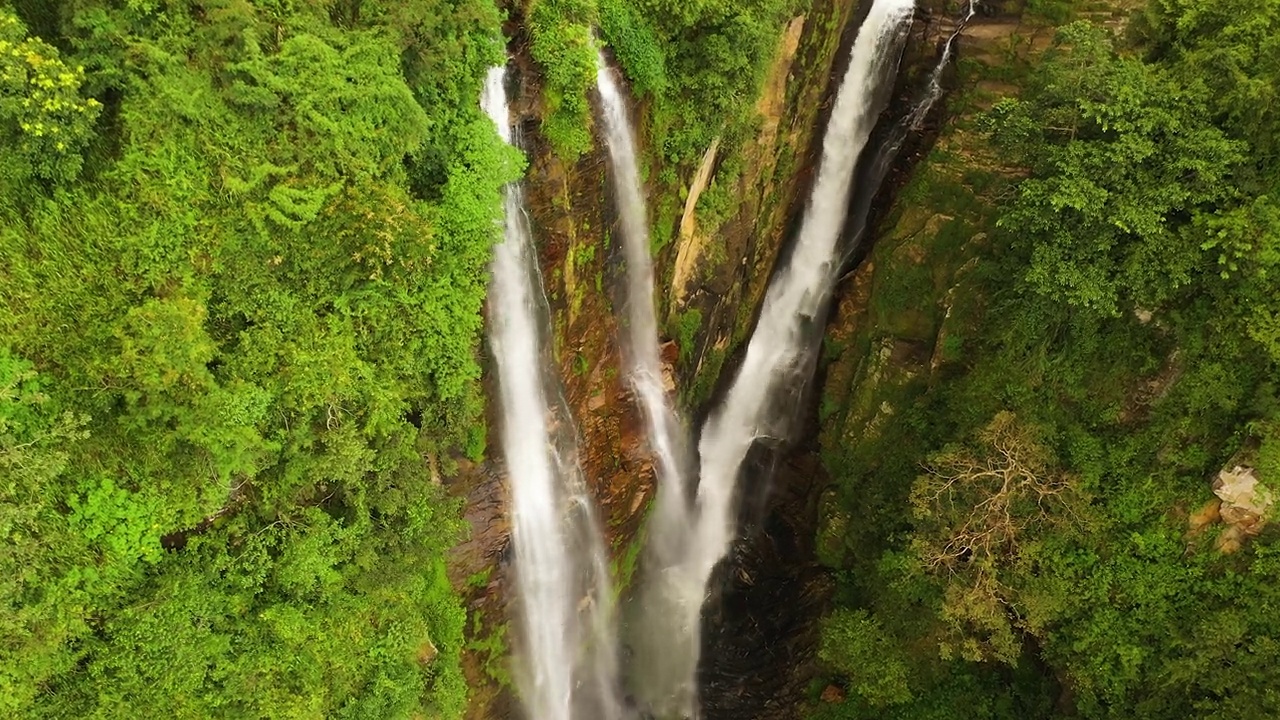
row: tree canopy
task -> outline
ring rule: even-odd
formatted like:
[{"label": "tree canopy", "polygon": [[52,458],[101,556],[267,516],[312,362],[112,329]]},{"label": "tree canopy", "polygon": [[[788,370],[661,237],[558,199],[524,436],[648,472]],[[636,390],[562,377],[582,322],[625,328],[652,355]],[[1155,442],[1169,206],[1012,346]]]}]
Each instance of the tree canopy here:
[{"label": "tree canopy", "polygon": [[[839,480],[842,510],[868,519],[830,544],[856,556],[842,564],[839,610],[826,621],[820,655],[852,697],[817,714],[829,718],[1271,718],[1280,713],[1276,682],[1276,535],[1270,527],[1242,547],[1209,487],[1222,468],[1255,467],[1265,493],[1280,480],[1277,474],[1280,283],[1280,161],[1275,146],[1279,3],[1224,0],[1152,0],[1123,33],[1083,21],[1060,26],[1051,45],[1022,68],[1004,68],[1020,89],[980,114],[963,139],[972,155],[932,156],[904,194],[951,219],[927,244],[934,263],[948,262],[948,238],[965,232],[972,273],[947,292],[947,337],[939,340],[928,381],[910,379],[886,400],[896,413],[862,439],[843,437],[824,448]],[[999,171],[964,163],[962,184],[942,177],[973,157],[999,157]],[[938,312],[927,293],[889,312]],[[893,679],[891,694],[870,677]],[[909,271],[889,266],[890,283]]]},{"label": "tree canopy", "polygon": [[460,717],[467,696],[459,665],[464,617],[444,574],[443,552],[458,539],[459,520],[432,475],[460,450],[479,455],[484,442],[476,346],[501,186],[521,169],[477,106],[485,70],[504,59],[498,12],[488,1],[278,3],[271,0],[78,0],[0,6],[0,534],[6,546],[0,602],[0,713],[15,717]]}]

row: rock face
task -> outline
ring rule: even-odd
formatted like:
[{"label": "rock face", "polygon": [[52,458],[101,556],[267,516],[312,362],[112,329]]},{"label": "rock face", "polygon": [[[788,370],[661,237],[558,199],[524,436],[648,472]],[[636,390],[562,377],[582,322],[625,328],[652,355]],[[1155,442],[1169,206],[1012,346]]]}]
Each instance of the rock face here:
[{"label": "rock face", "polygon": [[[683,399],[686,420],[700,415],[749,332],[773,269],[807,196],[830,93],[869,1],[813,0],[780,30],[776,54],[757,104],[763,120],[758,134],[731,148],[717,141],[694,167],[664,168],[647,135],[649,109],[641,102],[632,110],[649,179],[673,168],[687,194],[653,184],[648,190],[653,231],[659,318],[667,317],[670,337],[661,339],[665,385]],[[602,145],[568,165],[554,155],[538,131],[541,111],[540,72],[529,59],[518,21],[509,23],[520,91],[512,107],[523,129],[530,163],[526,195],[550,309],[549,325],[564,396],[576,419],[581,464],[598,503],[606,543],[627,583],[639,531],[655,489],[653,468],[636,403],[624,376],[618,343],[620,249]],[[743,538],[722,570],[723,590],[709,607],[703,669],[708,718],[791,718],[814,672],[815,627],[830,594],[830,577],[816,560],[817,499],[826,481],[812,445],[753,453],[743,514]],[[451,577],[464,594],[474,648],[464,658],[474,697],[469,719],[512,718],[515,697],[500,681],[491,637],[505,628],[509,598],[507,480],[498,449],[499,418],[490,419],[492,458],[446,482],[463,503],[471,534],[451,558]],[[698,223],[697,196],[717,182],[730,183],[737,205],[717,228]],[[941,27],[923,12],[904,63],[931,62]],[[740,175],[717,179],[720,160],[732,152],[740,157]],[[944,18],[941,0],[926,0]]]},{"label": "rock face", "polygon": [[1218,511],[1219,519],[1228,526],[1218,538],[1217,548],[1226,554],[1238,550],[1248,538],[1258,535],[1266,525],[1275,502],[1275,494],[1261,483],[1255,468],[1246,464],[1232,464],[1218,473],[1212,484],[1214,494],[1221,500]]},{"label": "rock face", "polygon": [[1260,483],[1254,467],[1236,465],[1231,468],[1220,471],[1213,484],[1214,493],[1223,501],[1220,511],[1222,521],[1228,524],[1239,526],[1247,535],[1257,535],[1266,524],[1268,513],[1275,501],[1274,494]]}]

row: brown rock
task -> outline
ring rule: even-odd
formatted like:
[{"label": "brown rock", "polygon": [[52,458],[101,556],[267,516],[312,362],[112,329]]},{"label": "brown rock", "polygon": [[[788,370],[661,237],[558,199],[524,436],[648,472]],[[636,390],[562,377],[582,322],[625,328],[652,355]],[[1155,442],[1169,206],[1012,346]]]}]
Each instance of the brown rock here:
[{"label": "brown rock", "polygon": [[1274,494],[1267,488],[1261,484],[1254,468],[1247,465],[1236,464],[1219,472],[1213,483],[1213,491],[1221,500],[1220,515],[1223,522],[1236,528],[1245,536],[1255,536],[1265,527],[1269,513],[1275,501]]},{"label": "brown rock", "polygon": [[840,703],[845,700],[846,694],[844,690],[835,685],[828,685],[821,694],[820,698],[822,702],[829,703]]},{"label": "brown rock", "polygon": [[1189,533],[1196,534],[1200,532],[1207,526],[1219,521],[1221,518],[1220,510],[1222,502],[1220,498],[1215,497],[1188,518]]},{"label": "brown rock", "polygon": [[1219,536],[1216,542],[1216,547],[1218,551],[1224,554],[1231,554],[1240,550],[1246,537],[1244,532],[1238,526],[1230,526]]}]

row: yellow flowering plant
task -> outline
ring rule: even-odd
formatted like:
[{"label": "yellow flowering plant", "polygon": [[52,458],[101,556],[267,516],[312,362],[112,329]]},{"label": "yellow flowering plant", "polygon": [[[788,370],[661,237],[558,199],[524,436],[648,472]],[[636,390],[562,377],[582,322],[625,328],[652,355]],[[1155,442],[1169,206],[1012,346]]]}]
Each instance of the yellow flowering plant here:
[{"label": "yellow flowering plant", "polygon": [[58,50],[39,38],[27,37],[26,28],[11,10],[0,8],[0,137],[6,138],[1,147],[18,154],[32,175],[49,180],[70,180],[78,174],[82,164],[81,152],[93,133],[93,127],[102,107],[96,99],[83,98],[80,93],[85,74],[82,66],[70,67],[60,58]]}]

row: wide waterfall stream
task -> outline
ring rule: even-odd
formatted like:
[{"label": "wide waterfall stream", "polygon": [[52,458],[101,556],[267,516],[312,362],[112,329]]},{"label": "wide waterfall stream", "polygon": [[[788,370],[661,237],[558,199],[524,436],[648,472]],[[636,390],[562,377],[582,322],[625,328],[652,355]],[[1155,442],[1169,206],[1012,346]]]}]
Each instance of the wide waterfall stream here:
[{"label": "wide waterfall stream", "polygon": [[[509,475],[521,642],[517,672],[521,695],[529,716],[539,720],[612,719],[623,717],[617,693],[617,656],[612,608],[613,592],[594,508],[576,459],[576,432],[563,402],[550,402],[549,362],[540,321],[546,310],[521,186],[514,182],[506,187],[504,237],[494,251],[489,307],[490,342],[497,365],[503,414],[502,444]],[[481,102],[505,141],[513,142],[505,86],[506,68],[491,69]]]},{"label": "wide waterfall stream", "polygon": [[[821,322],[848,249],[842,240],[852,204],[869,203],[884,174],[873,169],[866,193],[853,190],[860,158],[885,105],[914,7],[914,0],[875,0],[853,43],[848,67],[835,94],[814,185],[791,254],[774,272],[756,325],[730,387],[701,430],[695,476],[686,451],[686,430],[673,409],[661,371],[647,215],[634,137],[624,92],[602,55],[597,77],[602,123],[626,272],[621,344],[627,378],[640,408],[659,486],[655,506],[648,518],[646,551],[626,614],[626,667],[621,662],[604,551],[571,438],[554,438],[553,427],[573,427],[565,406],[548,403],[551,361],[539,327],[545,304],[519,184],[507,188],[505,236],[495,253],[490,307],[491,343],[497,363],[504,412],[502,440],[509,474],[518,596],[520,696],[529,720],[607,720],[620,717],[695,718],[701,714],[697,679],[701,645],[701,614],[713,571],[729,551],[735,536],[735,490],[747,453],[757,440],[778,436],[795,408],[775,401],[781,393],[806,382],[814,369],[815,322]],[[509,143],[511,139],[501,68],[490,74],[483,104]],[[901,127],[915,125],[937,98],[935,74],[925,96]],[[877,167],[902,144],[895,131],[871,161]],[[938,69],[950,58],[950,40]]]}]

